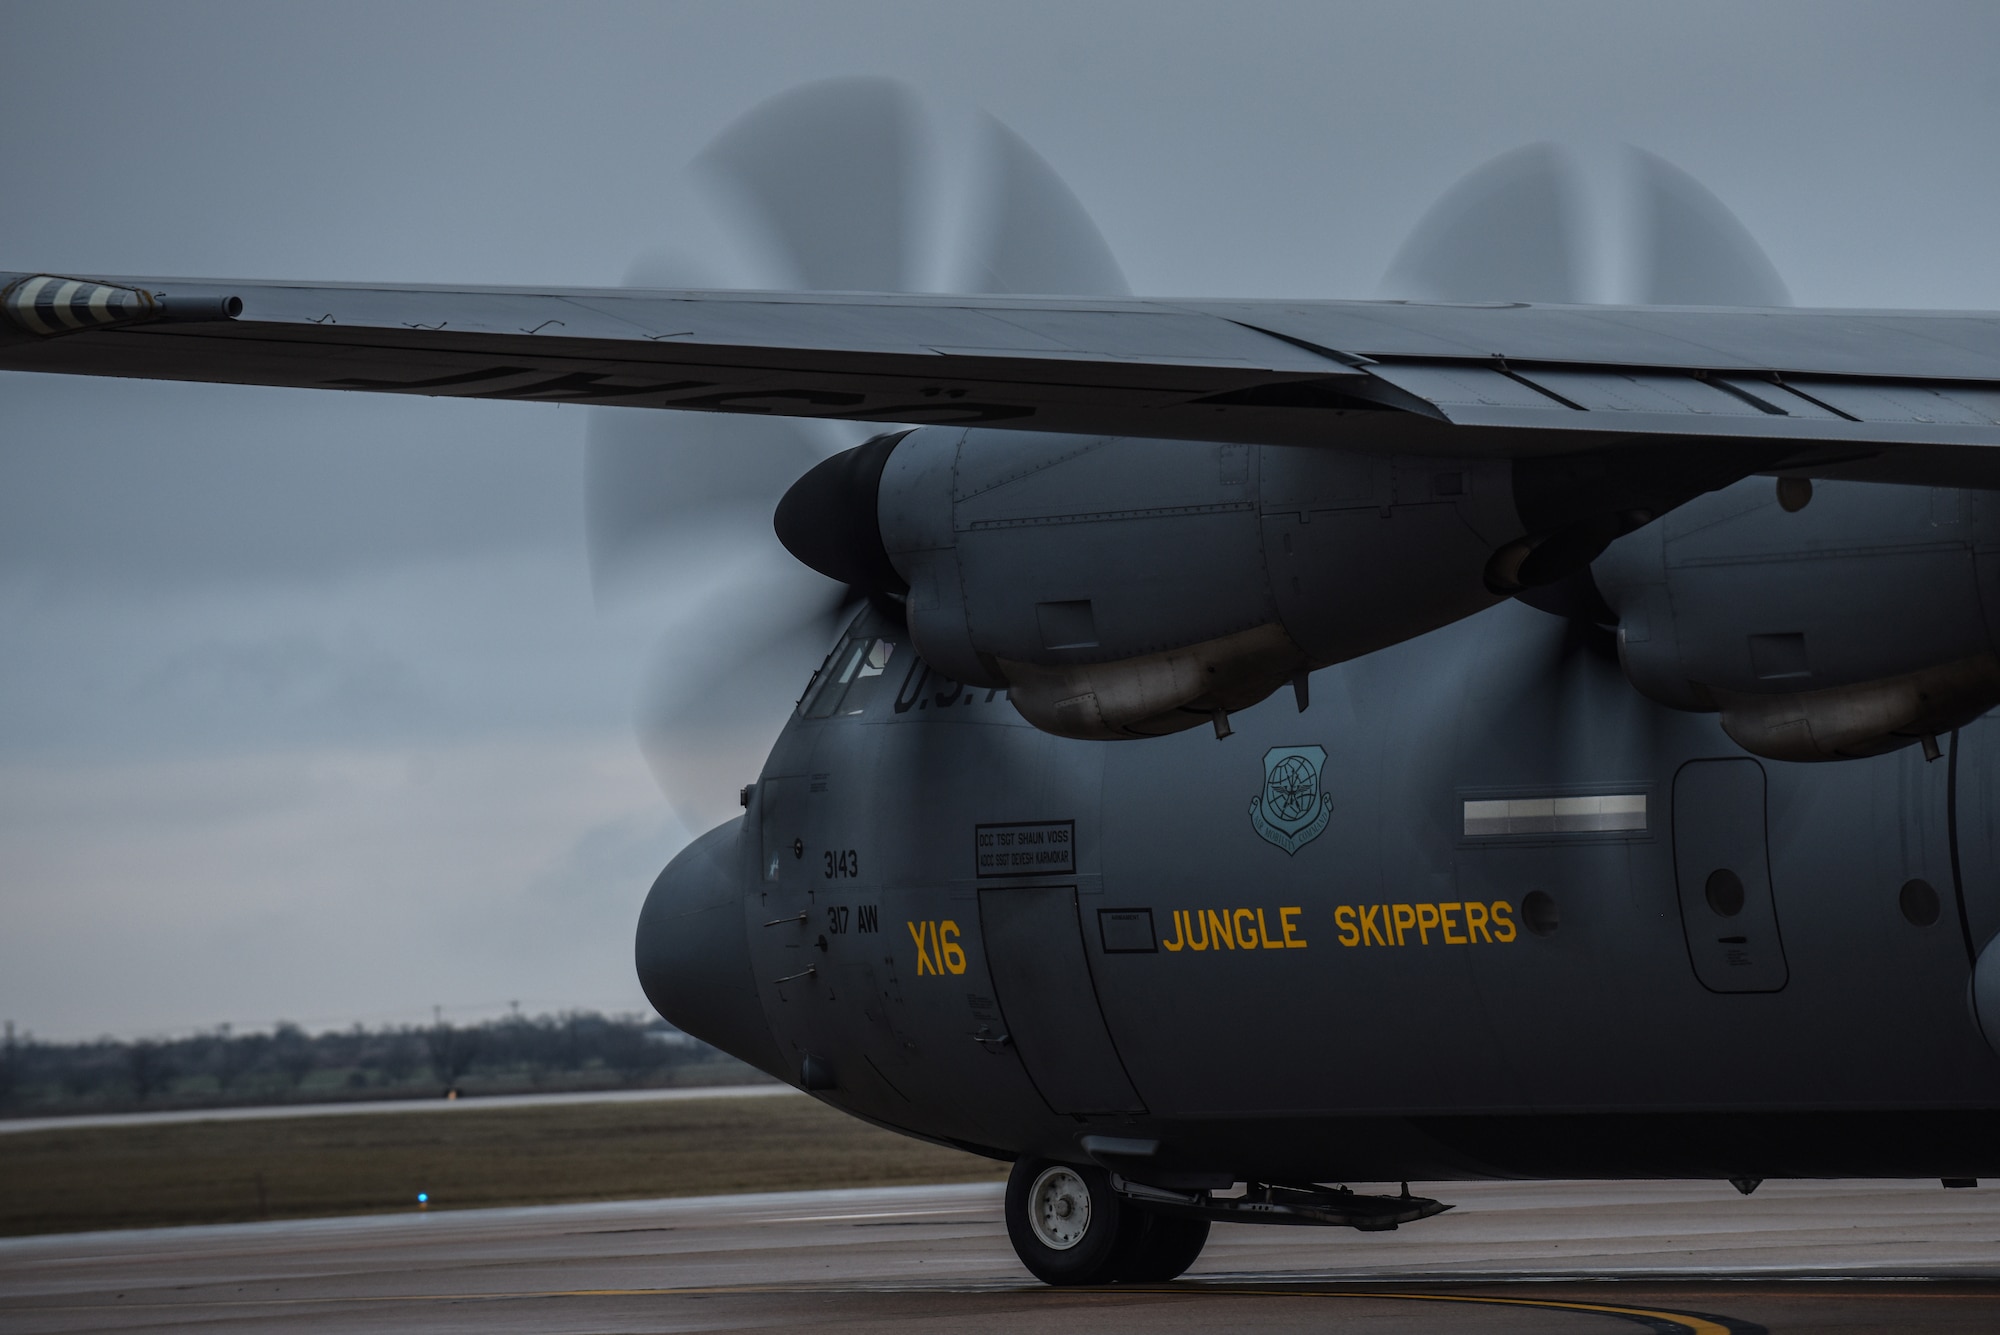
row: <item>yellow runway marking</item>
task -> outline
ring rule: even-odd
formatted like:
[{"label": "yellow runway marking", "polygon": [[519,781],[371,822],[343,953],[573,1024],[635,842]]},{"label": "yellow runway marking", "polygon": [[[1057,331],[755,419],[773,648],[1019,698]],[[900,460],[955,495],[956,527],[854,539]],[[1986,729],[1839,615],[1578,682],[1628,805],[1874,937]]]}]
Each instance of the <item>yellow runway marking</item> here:
[{"label": "yellow runway marking", "polygon": [[1685,1312],[1563,1300],[1409,1292],[1348,1290],[1332,1291],[1225,1288],[1178,1289],[1165,1287],[1140,1289],[1128,1288],[1110,1291],[1159,1293],[1198,1292],[1246,1296],[1377,1299],[1440,1302],[1537,1308],[1614,1316],[1653,1325],[1657,1329],[1676,1335],[1738,1335],[1748,1331],[1762,1331],[1762,1327],[1728,1322]]}]

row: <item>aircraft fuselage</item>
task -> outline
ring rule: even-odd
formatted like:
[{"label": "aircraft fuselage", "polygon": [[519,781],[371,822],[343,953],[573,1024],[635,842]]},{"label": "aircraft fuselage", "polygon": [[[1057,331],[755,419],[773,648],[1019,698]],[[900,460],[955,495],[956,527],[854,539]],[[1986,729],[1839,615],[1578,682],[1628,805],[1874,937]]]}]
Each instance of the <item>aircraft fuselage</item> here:
[{"label": "aircraft fuselage", "polygon": [[911,652],[892,619],[865,612],[800,705],[737,820],[709,834],[663,874],[640,926],[641,977],[667,1017],[858,1117],[990,1153],[1079,1160],[1084,1136],[1145,1156],[1128,1164],[1163,1181],[1368,1182],[1498,1176],[2000,1176],[2000,1067],[1967,999],[1972,947],[2000,929],[1993,822],[2000,758],[1989,721],[1965,729],[1936,764],[1913,750],[1817,766],[1758,760],[1729,742],[1711,717],[1663,709],[1634,692],[1596,632],[1514,603],[1313,676],[1308,709],[1283,695],[1233,717],[1226,739],[1205,729],[1142,742],[1067,741],[1027,726],[999,693],[943,680]]}]

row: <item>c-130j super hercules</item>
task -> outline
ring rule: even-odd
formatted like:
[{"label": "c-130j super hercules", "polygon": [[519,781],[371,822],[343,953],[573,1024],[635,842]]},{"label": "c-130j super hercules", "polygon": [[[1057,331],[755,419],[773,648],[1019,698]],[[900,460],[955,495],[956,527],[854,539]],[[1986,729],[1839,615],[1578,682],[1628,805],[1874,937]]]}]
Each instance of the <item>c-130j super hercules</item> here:
[{"label": "c-130j super hercules", "polygon": [[[2000,694],[2000,315],[1791,310],[1761,254],[1710,195],[1656,159],[1635,160],[1653,222],[1643,307],[1519,303],[1567,291],[1553,159],[1535,149],[1487,167],[1435,210],[1398,263],[1406,282],[1455,303],[646,290],[452,290],[5,274],[0,366],[16,370],[521,399],[899,424],[803,472],[785,455],[775,526],[790,551],[866,600],[805,692],[736,818],[700,837],[657,880],[638,926],[639,976],[668,1020],[835,1106],[883,1126],[1013,1162],[1005,1219],[1023,1263],[1051,1284],[1168,1279],[1193,1263],[1214,1220],[1394,1228],[1445,1208],[1427,1197],[1341,1185],[1495,1177],[1976,1177],[2000,1172],[2000,736],[1982,718]],[[850,82],[793,93],[731,130],[711,159],[817,288],[896,289],[903,275],[862,261],[902,242],[867,190],[814,194],[836,178],[897,190],[894,88]],[[1070,194],[1019,141],[993,126],[994,225],[975,284],[988,293],[1120,291],[1115,267]],[[665,486],[608,489],[608,504],[698,505],[719,455],[681,447],[689,416],[620,415],[673,426],[634,454]]]}]

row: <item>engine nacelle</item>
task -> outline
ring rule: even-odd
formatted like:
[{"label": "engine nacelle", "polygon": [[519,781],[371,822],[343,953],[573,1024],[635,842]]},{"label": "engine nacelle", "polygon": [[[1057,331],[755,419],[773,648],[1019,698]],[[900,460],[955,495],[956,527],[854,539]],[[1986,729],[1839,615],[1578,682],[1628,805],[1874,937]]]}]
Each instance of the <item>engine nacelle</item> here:
[{"label": "engine nacelle", "polygon": [[1989,550],[2000,535],[2000,497],[1985,492],[1856,483],[1822,483],[1792,492],[1810,503],[1788,512],[1770,479],[1750,479],[1686,505],[1612,545],[1592,566],[1597,585],[1617,617],[1620,658],[1631,682],[1652,699],[1677,708],[1719,712],[1725,732],[1748,751],[1775,759],[1801,761],[1865,757],[1921,742],[1934,754],[1936,736],[1969,722],[2000,701],[2000,551]]},{"label": "engine nacelle", "polygon": [[1309,671],[1418,635],[1499,601],[1486,576],[1494,551],[1522,533],[1507,463],[1381,457],[1325,449],[929,428],[904,436],[881,463],[877,504],[881,546],[903,585],[912,643],[937,670],[969,684],[1006,689],[1021,715],[1059,736],[1102,739],[1161,735],[1212,721],[1223,731],[1227,712],[1250,706]]}]

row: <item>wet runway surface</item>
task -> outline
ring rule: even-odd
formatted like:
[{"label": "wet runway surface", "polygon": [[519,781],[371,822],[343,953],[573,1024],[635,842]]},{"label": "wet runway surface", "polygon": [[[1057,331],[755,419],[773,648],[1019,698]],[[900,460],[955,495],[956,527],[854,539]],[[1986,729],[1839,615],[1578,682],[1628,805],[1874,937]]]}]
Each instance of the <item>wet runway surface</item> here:
[{"label": "wet runway surface", "polygon": [[10,1333],[187,1329],[621,1332],[794,1329],[1003,1332],[1205,1330],[1421,1332],[1848,1331],[2000,1331],[2000,1189],[1943,1190],[1934,1183],[1770,1183],[1748,1199],[1719,1183],[1441,1185],[1431,1189],[1458,1209],[1391,1234],[1343,1230],[1218,1225],[1198,1266],[1175,1285],[1079,1291],[1046,1290],[1021,1271],[1004,1237],[997,1186],[959,1186],[726,1197],[72,1235],[0,1241],[0,1328]]}]

